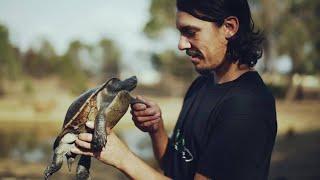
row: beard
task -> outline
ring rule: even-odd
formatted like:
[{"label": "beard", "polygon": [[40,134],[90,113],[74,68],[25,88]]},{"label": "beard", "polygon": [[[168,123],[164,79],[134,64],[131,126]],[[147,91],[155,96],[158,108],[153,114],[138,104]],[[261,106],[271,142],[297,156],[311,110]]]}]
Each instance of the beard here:
[{"label": "beard", "polygon": [[195,69],[197,72],[198,73],[201,75],[206,75],[204,76],[212,74],[214,70],[214,68],[207,67],[205,68],[199,68],[195,67]]},{"label": "beard", "polygon": [[[204,57],[202,53],[198,50],[194,49],[187,49],[186,52],[187,55],[192,57],[196,57],[200,59],[203,59]],[[195,65],[195,69],[199,74],[204,75],[210,74],[212,70],[211,68],[197,68]]]},{"label": "beard", "polygon": [[[217,65],[214,65],[202,67],[197,67],[194,63],[195,69],[200,75],[208,75],[212,74],[217,71],[224,71],[229,68],[229,67],[231,64],[231,62],[227,61],[225,57],[224,57],[221,63]],[[187,49],[186,52],[187,55],[192,57],[196,57],[200,59],[200,60],[204,60],[204,55],[199,50],[195,49]]]}]

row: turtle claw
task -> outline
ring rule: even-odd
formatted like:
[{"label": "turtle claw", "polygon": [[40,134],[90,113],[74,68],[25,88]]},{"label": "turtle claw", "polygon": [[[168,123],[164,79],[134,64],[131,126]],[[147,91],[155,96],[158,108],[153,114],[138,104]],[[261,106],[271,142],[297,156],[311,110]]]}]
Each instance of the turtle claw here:
[{"label": "turtle claw", "polygon": [[75,159],[71,157],[68,159],[67,158],[67,163],[69,172],[71,172],[72,165]]}]

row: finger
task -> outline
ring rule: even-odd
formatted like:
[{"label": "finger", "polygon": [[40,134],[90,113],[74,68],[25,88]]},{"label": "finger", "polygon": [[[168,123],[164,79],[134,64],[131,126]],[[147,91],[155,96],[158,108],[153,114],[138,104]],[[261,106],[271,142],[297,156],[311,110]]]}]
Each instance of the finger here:
[{"label": "finger", "polygon": [[156,115],[156,110],[153,108],[148,108],[142,111],[133,111],[133,114],[131,115],[138,116],[151,116]]},{"label": "finger", "polygon": [[132,105],[131,104],[131,108],[136,111],[139,111],[144,110],[148,107],[144,104],[140,103],[136,103]]},{"label": "finger", "polygon": [[75,142],[77,146],[82,147],[80,148],[91,149],[91,143],[88,143],[88,142],[77,139]]},{"label": "finger", "polygon": [[134,119],[132,120],[142,123],[140,122],[152,121],[150,120],[160,119],[160,115],[156,114],[157,115],[149,116],[140,116],[131,118]]},{"label": "finger", "polygon": [[92,134],[90,133],[83,133],[79,134],[79,135],[78,139],[84,141],[91,142],[92,140]]},{"label": "finger", "polygon": [[150,126],[154,124],[156,124],[160,121],[160,117],[159,119],[157,119],[145,122],[142,123],[141,126],[146,126],[144,127]]},{"label": "finger", "polygon": [[86,124],[87,127],[91,129],[94,129],[94,121],[87,121]]},{"label": "finger", "polygon": [[153,106],[155,104],[146,98],[139,95],[135,98],[143,102],[147,105],[147,107]]},{"label": "finger", "polygon": [[76,154],[83,155],[92,156],[93,158],[94,154],[95,153],[88,151],[79,149],[78,147],[73,147],[71,150],[71,152]]}]

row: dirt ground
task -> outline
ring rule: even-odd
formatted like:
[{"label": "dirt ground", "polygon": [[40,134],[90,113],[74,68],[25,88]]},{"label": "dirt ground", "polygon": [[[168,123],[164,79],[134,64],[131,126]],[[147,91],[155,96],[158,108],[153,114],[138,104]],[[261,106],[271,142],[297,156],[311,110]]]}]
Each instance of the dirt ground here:
[{"label": "dirt ground", "polygon": [[[15,98],[7,97],[0,100],[0,141],[2,145],[0,152],[0,179],[42,179],[42,174],[49,159],[53,139],[59,131],[67,108],[73,98],[72,96],[63,95],[59,98],[55,98],[59,92],[53,92],[53,95],[47,95],[45,99],[35,97],[31,98],[25,97],[22,101]],[[319,156],[320,152],[320,102],[316,101],[287,102],[277,101],[278,134],[270,168],[270,180],[320,180],[320,160]],[[174,125],[181,107],[182,98],[159,98],[151,97],[151,99],[159,103],[162,109],[166,127],[169,133]],[[93,179],[123,179],[127,179],[122,173],[110,167],[95,161],[92,170]],[[120,133],[135,128],[127,113],[115,130]],[[72,179],[75,172],[69,173],[65,167],[51,179]],[[37,155],[39,149],[46,154],[39,157]],[[147,159],[149,163],[155,167],[155,163],[153,159]],[[152,147],[149,143],[144,146]],[[28,152],[27,156],[24,152]]]}]

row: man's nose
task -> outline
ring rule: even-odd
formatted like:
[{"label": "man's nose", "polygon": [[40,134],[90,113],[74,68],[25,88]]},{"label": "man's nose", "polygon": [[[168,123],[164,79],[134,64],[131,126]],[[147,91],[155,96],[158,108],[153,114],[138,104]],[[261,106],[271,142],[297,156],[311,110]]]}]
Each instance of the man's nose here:
[{"label": "man's nose", "polygon": [[179,50],[183,50],[191,48],[191,45],[189,41],[186,37],[182,36],[180,36],[179,42],[178,46]]}]

